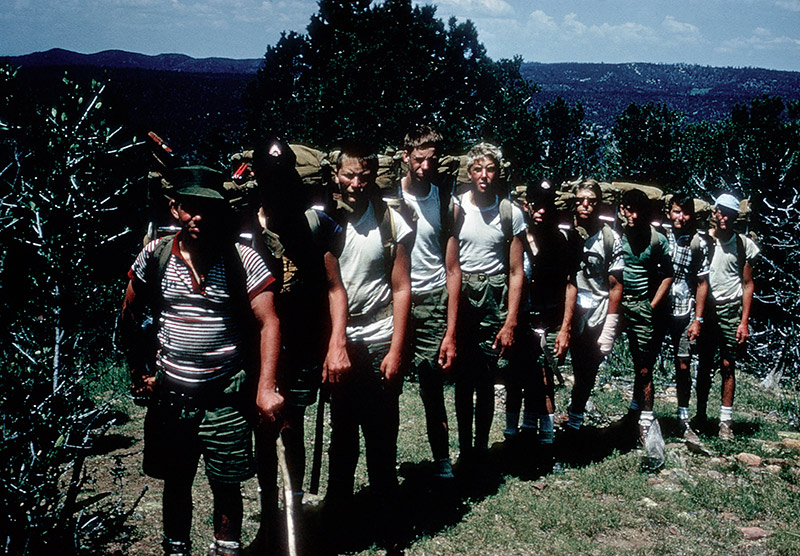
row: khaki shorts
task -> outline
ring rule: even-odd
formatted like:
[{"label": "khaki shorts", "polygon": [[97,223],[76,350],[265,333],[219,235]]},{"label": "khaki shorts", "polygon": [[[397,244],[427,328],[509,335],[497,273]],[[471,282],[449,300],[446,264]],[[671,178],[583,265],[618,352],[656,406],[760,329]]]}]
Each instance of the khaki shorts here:
[{"label": "khaki shorts", "polygon": [[691,343],[688,337],[688,330],[694,319],[694,312],[681,316],[671,316],[669,320],[669,332],[672,346],[675,352],[675,357],[680,358],[690,358],[693,341]]},{"label": "khaki shorts", "polygon": [[238,483],[255,476],[255,469],[252,445],[252,427],[247,417],[255,412],[254,401],[247,396],[248,391],[245,371],[241,371],[231,378],[227,386],[215,396],[209,396],[202,403],[198,398],[174,392],[165,391],[156,393],[145,418],[143,467],[145,474],[158,479],[194,477],[201,454],[204,458],[206,475],[211,482]]}]

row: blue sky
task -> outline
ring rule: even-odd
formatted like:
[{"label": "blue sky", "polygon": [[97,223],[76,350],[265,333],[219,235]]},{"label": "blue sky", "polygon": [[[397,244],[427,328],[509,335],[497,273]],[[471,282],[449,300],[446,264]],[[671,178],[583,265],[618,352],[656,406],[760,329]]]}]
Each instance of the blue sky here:
[{"label": "blue sky", "polygon": [[[749,66],[800,71],[800,0],[541,0],[436,0],[437,10],[440,18],[471,19],[477,26],[482,41],[493,58],[521,55],[526,61],[549,62],[639,62],[684,63],[719,66]],[[0,55],[17,55],[58,47],[88,53],[115,48],[148,54],[183,53],[197,57],[261,58],[268,44],[274,44],[284,29],[304,32],[310,15],[318,10],[316,0],[5,0],[0,16]]]}]

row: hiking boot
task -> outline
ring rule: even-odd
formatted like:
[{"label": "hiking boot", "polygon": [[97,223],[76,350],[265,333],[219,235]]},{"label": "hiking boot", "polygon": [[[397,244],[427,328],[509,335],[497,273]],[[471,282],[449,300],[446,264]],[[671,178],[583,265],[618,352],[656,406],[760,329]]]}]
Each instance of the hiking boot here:
[{"label": "hiking boot", "polygon": [[554,419],[554,425],[563,429],[569,421],[569,414],[566,412],[555,414]]},{"label": "hiking boot", "polygon": [[241,543],[237,541],[229,541],[217,539],[214,539],[209,548],[207,556],[241,556],[242,552]]},{"label": "hiking boot", "polygon": [[175,541],[164,537],[162,544],[165,556],[190,556],[191,548],[191,543],[189,542]]},{"label": "hiking boot", "polygon": [[734,440],[734,434],[732,430],[732,421],[728,420],[720,421],[719,426],[719,438],[724,441],[728,442]]},{"label": "hiking boot", "polygon": [[453,470],[451,461],[449,457],[437,460],[434,462],[435,468],[434,476],[436,479],[449,480],[454,478]]},{"label": "hiking boot", "polygon": [[691,443],[699,445],[700,441],[699,437],[696,432],[692,429],[690,424],[688,420],[682,419],[680,421],[680,425],[682,429],[682,437],[686,444]]}]

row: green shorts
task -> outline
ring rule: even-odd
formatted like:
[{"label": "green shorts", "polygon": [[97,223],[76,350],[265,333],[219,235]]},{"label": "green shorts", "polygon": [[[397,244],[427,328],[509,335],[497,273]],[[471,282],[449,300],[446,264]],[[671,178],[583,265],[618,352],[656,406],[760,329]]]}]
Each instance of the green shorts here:
[{"label": "green shorts", "polygon": [[485,356],[496,360],[499,350],[493,350],[492,346],[499,331],[504,324],[507,313],[507,306],[508,290],[506,274],[501,274],[489,276],[482,274],[465,274],[462,278],[462,285],[458,333],[459,337],[458,346],[467,352],[463,357],[470,357],[470,353],[477,349]]},{"label": "green shorts", "polygon": [[623,298],[622,313],[626,332],[634,365],[637,369],[646,368],[651,370],[659,353],[664,336],[666,321],[665,315],[659,311],[654,311],[647,299],[632,300]]},{"label": "green shorts", "polygon": [[[247,417],[255,413],[254,402],[247,395],[249,391],[245,372],[241,371],[232,377],[226,388],[215,396],[209,396],[202,403],[198,398],[175,392],[165,391],[156,393],[145,418],[144,439],[143,470],[149,476],[159,479],[194,477],[201,454],[204,458],[206,475],[211,482],[238,483],[250,478],[255,474],[252,440],[252,427]],[[252,412],[248,407],[248,401],[252,402]]]},{"label": "green shorts", "polygon": [[408,353],[405,360],[412,363],[414,368],[418,370],[426,361],[432,369],[437,369],[439,352],[446,329],[447,305],[447,289],[443,287],[432,291],[412,296],[412,301],[409,319],[407,342]]},{"label": "green shorts", "polygon": [[734,363],[742,354],[744,344],[739,344],[736,340],[736,332],[741,321],[742,305],[739,299],[728,303],[721,304],[707,303],[704,318],[705,322],[701,327],[701,332],[698,342],[698,350],[703,358],[713,357],[718,349],[720,357]]},{"label": "green shorts", "polygon": [[286,406],[305,408],[315,403],[322,379],[322,367],[318,365],[304,364],[295,361],[291,361],[291,357],[281,357],[279,360],[278,377],[277,381],[279,390],[284,397]]}]

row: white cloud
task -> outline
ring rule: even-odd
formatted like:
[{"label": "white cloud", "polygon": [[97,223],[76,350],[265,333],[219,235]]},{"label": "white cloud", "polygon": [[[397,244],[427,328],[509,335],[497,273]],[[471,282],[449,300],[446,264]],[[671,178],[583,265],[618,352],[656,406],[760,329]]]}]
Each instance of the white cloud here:
[{"label": "white cloud", "polygon": [[530,14],[527,24],[528,29],[533,33],[537,32],[560,37],[567,41],[583,40],[591,44],[598,40],[607,43],[627,43],[631,44],[644,43],[654,43],[657,39],[657,32],[648,26],[633,22],[627,22],[619,24],[602,23],[598,24],[584,24],[575,13],[567,13],[560,22],[540,10],[536,10]]},{"label": "white cloud", "polygon": [[800,39],[786,36],[774,36],[769,30],[762,27],[758,27],[753,30],[751,37],[740,37],[724,41],[721,46],[716,49],[719,52],[728,53],[736,51],[741,51],[745,52],[749,50],[770,51],[784,51],[795,52],[795,55],[800,55]]},{"label": "white cloud", "polygon": [[787,9],[787,10],[796,12],[800,12],[800,0],[776,0],[776,5],[781,8]]},{"label": "white cloud", "polygon": [[586,32],[587,26],[580,22],[577,18],[577,14],[573,13],[568,13],[564,18],[563,32],[574,35],[581,35]]},{"label": "white cloud", "polygon": [[624,43],[631,45],[645,43],[652,43],[658,40],[657,33],[650,27],[634,22],[627,22],[619,25],[615,25],[604,23],[599,26],[591,26],[589,29],[591,34],[595,36],[598,40],[605,40],[617,43]]},{"label": "white cloud", "polygon": [[436,3],[443,8],[463,13],[470,17],[513,17],[515,14],[515,10],[509,3],[504,0],[441,0]]},{"label": "white cloud", "polygon": [[662,24],[662,29],[670,35],[674,39],[683,43],[697,43],[702,41],[702,36],[699,28],[692,24],[678,21],[672,16],[666,16]]},{"label": "white cloud", "polygon": [[534,31],[541,33],[553,33],[558,31],[558,27],[553,17],[540,10],[536,10],[529,15],[528,26]]}]

